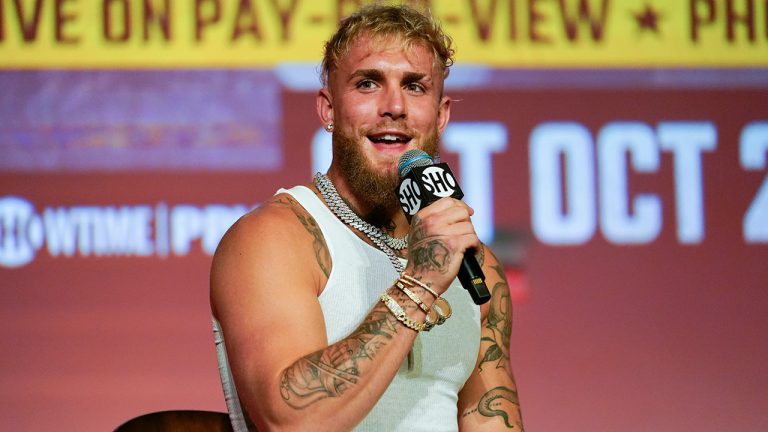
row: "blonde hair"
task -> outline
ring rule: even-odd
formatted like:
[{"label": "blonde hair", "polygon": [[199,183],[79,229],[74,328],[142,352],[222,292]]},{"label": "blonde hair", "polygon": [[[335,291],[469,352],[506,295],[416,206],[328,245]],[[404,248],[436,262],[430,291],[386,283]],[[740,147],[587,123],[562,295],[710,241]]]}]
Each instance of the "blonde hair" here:
[{"label": "blonde hair", "polygon": [[410,48],[414,43],[423,43],[432,51],[436,65],[446,79],[453,61],[454,50],[452,46],[452,39],[444,33],[439,24],[433,19],[429,13],[422,13],[406,5],[388,5],[374,4],[363,7],[348,17],[342,20],[337,31],[325,44],[322,64],[321,79],[323,85],[327,86],[329,76],[340,60],[348,51],[351,45],[356,38],[364,34],[374,38],[391,38],[400,39],[406,47]]}]

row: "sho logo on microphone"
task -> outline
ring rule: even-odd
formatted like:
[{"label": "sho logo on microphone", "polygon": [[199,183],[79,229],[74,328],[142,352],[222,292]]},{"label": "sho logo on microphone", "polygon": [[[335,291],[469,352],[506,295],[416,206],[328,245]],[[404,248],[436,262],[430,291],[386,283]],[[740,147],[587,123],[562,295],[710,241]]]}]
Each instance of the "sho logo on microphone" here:
[{"label": "sho logo on microphone", "polygon": [[414,215],[421,207],[421,192],[418,183],[409,178],[405,178],[400,185],[398,194],[402,209],[409,217]]},{"label": "sho logo on microphone", "polygon": [[436,165],[413,167],[402,180],[398,189],[398,196],[402,209],[409,220],[414,215],[422,208],[441,198],[450,197],[461,199],[463,195],[456,179],[446,164],[442,163]]},{"label": "sho logo on microphone", "polygon": [[440,198],[453,195],[457,188],[457,181],[451,172],[438,165],[434,165],[425,168],[421,173],[422,185],[426,191]]}]

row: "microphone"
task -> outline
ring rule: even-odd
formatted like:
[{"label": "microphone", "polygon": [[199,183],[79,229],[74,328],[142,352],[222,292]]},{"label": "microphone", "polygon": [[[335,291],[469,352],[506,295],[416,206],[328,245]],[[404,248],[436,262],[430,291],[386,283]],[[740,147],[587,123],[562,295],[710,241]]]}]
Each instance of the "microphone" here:
[{"label": "microphone", "polygon": [[[450,169],[446,163],[434,163],[433,159],[425,152],[416,148],[405,152],[400,158],[398,164],[398,169],[401,179],[397,192],[400,204],[409,222],[417,212],[441,198],[450,196],[460,200],[464,195]],[[464,289],[467,290],[475,304],[480,305],[489,301],[491,297],[485,282],[485,275],[475,257],[475,251],[472,247],[465,252],[459,271],[458,277]]]}]

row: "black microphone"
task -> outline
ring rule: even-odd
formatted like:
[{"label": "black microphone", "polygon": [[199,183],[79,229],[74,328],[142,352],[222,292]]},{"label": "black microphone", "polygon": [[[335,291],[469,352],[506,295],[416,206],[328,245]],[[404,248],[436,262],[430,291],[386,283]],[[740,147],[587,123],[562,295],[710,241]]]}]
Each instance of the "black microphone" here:
[{"label": "black microphone", "polygon": [[[441,198],[450,196],[457,199],[462,199],[464,195],[450,169],[446,163],[435,163],[427,153],[421,150],[416,149],[406,151],[399,159],[398,168],[401,179],[398,187],[397,194],[402,208],[408,221],[421,209],[431,204]],[[472,247],[465,252],[458,275],[459,280],[463,287],[467,290],[475,304],[481,305],[489,301],[491,297],[485,282],[485,275],[475,257],[475,251]]]}]

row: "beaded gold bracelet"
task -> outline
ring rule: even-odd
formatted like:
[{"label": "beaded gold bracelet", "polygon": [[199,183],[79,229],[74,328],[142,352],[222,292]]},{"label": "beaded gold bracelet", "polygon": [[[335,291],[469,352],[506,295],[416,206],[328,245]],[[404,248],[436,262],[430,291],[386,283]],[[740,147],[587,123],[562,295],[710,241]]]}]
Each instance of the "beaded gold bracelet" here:
[{"label": "beaded gold bracelet", "polygon": [[425,324],[418,323],[413,320],[407,316],[405,312],[399,304],[391,297],[385,293],[381,295],[380,299],[395,317],[399,321],[409,328],[417,332],[425,331]]}]

